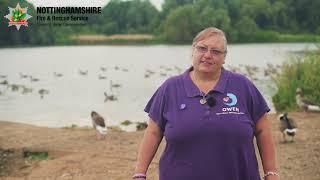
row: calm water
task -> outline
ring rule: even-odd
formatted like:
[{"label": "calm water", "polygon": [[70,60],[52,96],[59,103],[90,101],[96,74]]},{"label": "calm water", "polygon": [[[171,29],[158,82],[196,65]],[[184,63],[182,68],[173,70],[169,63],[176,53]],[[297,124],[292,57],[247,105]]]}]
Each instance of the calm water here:
[{"label": "calm water", "polygon": [[[184,71],[191,63],[190,46],[175,46],[158,45],[154,46],[80,46],[0,49],[0,75],[8,77],[0,77],[0,82],[6,81],[19,87],[14,91],[14,87],[0,84],[0,120],[28,123],[43,126],[55,127],[68,126],[75,124],[81,126],[91,125],[90,116],[91,110],[95,110],[105,117],[108,125],[116,125],[125,120],[136,121],[143,121],[147,119],[147,115],[143,111],[144,106],[157,87],[168,77]],[[266,67],[268,63],[275,65],[280,64],[287,59],[287,55],[291,52],[304,50],[306,48],[315,48],[312,44],[256,44],[230,45],[225,65],[230,65],[238,67],[244,67],[241,65],[255,65],[262,69]],[[254,81],[272,108],[271,96],[276,92],[272,82],[261,73],[258,73],[258,80]],[[104,92],[115,95],[119,100],[104,102],[105,98]],[[41,98],[39,93],[40,88],[50,91]],[[31,77],[23,78],[23,75],[31,76],[39,81],[31,81]],[[156,72],[146,78],[146,71]],[[111,88],[111,80],[114,85],[119,83],[120,87]],[[80,71],[88,71],[88,75],[80,75]],[[61,73],[62,77],[54,76],[54,72]]]}]

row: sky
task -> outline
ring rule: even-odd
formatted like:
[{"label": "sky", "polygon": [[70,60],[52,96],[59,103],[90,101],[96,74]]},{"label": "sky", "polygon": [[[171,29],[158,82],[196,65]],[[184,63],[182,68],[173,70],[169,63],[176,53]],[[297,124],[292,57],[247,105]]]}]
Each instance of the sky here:
[{"label": "sky", "polygon": [[[110,1],[108,0],[26,0],[29,2],[33,4],[37,7],[40,6],[56,7],[59,6],[78,6],[76,7],[83,6],[104,6]],[[149,0],[157,9],[161,9],[161,4],[162,4],[164,0]]]}]

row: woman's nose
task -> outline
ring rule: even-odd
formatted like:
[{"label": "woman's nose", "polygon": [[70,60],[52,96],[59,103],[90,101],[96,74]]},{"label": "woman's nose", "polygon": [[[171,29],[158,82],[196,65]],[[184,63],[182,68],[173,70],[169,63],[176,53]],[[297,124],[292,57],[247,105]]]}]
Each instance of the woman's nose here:
[{"label": "woman's nose", "polygon": [[209,49],[205,54],[204,52],[204,56],[207,58],[211,58],[211,56],[212,58],[211,53]]}]

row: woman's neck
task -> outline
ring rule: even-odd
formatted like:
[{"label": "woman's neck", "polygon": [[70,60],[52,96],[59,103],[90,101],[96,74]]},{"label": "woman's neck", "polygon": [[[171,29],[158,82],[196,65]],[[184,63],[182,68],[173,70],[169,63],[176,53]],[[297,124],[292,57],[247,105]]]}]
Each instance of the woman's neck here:
[{"label": "woman's neck", "polygon": [[219,80],[221,73],[221,69],[219,69],[219,71],[212,73],[207,73],[198,71],[194,69],[195,70],[191,71],[193,77],[198,81],[203,83],[215,81]]},{"label": "woman's neck", "polygon": [[205,73],[194,70],[190,72],[191,78],[195,85],[203,92],[207,93],[213,88],[214,88],[219,80],[221,73],[221,68],[218,72],[214,73]]}]

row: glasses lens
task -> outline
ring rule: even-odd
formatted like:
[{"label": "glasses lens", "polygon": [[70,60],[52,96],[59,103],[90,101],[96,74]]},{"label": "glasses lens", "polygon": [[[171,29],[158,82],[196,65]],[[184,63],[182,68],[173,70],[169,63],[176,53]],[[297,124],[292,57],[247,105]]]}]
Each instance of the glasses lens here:
[{"label": "glasses lens", "polygon": [[212,49],[211,52],[212,55],[218,56],[224,53],[222,52],[221,51]]},{"label": "glasses lens", "polygon": [[196,46],[197,50],[202,53],[206,53],[208,50],[206,47],[200,46]]}]

